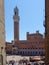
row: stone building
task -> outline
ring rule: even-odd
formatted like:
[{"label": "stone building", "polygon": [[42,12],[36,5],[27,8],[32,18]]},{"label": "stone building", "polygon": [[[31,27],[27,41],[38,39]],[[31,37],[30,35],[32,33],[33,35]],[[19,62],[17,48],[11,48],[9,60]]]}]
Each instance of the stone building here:
[{"label": "stone building", "polygon": [[44,39],[45,39],[42,34],[39,33],[39,31],[36,31],[36,33],[30,34],[28,31],[26,35],[27,35],[27,39],[25,40],[19,40],[19,22],[20,18],[19,15],[19,11],[17,7],[15,8],[14,9],[14,14],[13,18],[14,22],[14,42],[13,40],[10,44],[10,42],[6,42],[6,54],[12,54],[26,56],[41,56],[39,55],[44,56],[45,54],[45,46]]},{"label": "stone building", "polygon": [[6,61],[5,50],[5,27],[4,14],[4,0],[0,0],[0,64],[3,65],[4,64],[5,65]]}]

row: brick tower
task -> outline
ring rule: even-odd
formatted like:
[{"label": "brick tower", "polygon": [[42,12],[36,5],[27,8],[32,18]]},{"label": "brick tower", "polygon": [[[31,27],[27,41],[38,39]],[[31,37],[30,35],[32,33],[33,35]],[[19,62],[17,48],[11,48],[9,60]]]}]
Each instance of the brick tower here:
[{"label": "brick tower", "polygon": [[46,42],[45,47],[46,51],[45,58],[46,56],[45,60],[46,64],[47,65],[49,64],[49,0],[45,0],[45,40]]},{"label": "brick tower", "polygon": [[14,17],[13,15],[14,23],[14,41],[18,41],[19,39],[19,20],[18,9],[16,6],[14,9]]}]

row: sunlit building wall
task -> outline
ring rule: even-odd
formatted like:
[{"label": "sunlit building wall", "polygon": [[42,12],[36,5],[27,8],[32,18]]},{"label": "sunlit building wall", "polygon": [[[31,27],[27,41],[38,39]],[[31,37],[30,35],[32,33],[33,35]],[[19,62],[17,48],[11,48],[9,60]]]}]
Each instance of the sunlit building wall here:
[{"label": "sunlit building wall", "polygon": [[5,65],[6,60],[5,53],[5,27],[4,14],[4,0],[0,0],[0,54],[1,58],[0,63],[4,63],[2,64]]}]

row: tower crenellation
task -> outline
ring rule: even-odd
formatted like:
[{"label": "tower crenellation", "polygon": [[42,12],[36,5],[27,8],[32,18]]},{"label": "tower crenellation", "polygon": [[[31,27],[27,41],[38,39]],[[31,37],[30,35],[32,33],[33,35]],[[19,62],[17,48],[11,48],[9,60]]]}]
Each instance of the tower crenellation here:
[{"label": "tower crenellation", "polygon": [[14,22],[19,22],[19,12],[18,14],[19,11],[17,7],[15,7],[14,10],[14,17],[13,15]]},{"label": "tower crenellation", "polygon": [[[42,56],[40,55],[44,56],[45,54],[45,46],[44,42],[45,44],[44,40],[43,35],[38,32],[40,31],[36,31],[36,33],[30,34],[31,33],[27,32],[27,40],[19,40],[19,10],[16,6],[14,9],[14,14],[13,18],[14,22],[14,42],[12,41],[9,45],[9,43],[8,41],[6,47],[7,45],[6,49],[7,47],[6,54],[10,54],[11,54],[23,56]],[[9,48],[9,46],[10,46],[10,47]],[[37,51],[36,52],[36,50],[37,50]],[[28,53],[28,51],[29,51],[29,52]],[[11,53],[9,53],[9,52],[10,52]]]}]

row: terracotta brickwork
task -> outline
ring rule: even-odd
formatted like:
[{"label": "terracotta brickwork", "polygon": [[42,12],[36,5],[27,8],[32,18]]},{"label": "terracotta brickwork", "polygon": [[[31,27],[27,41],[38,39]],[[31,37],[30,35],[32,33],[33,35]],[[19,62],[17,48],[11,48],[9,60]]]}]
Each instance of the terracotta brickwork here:
[{"label": "terracotta brickwork", "polygon": [[46,39],[42,37],[44,36],[40,33],[38,32],[40,31],[36,31],[36,33],[30,34],[28,31],[27,33],[26,37],[27,35],[27,39],[25,40],[19,40],[19,19],[18,10],[17,6],[14,10],[14,18],[13,16],[14,20],[14,41],[10,43],[8,41],[6,44],[6,52],[7,54],[11,54],[24,55],[29,56],[33,56],[37,55],[35,56],[42,55],[42,56],[45,55],[45,44],[44,39]]},{"label": "terracotta brickwork", "polygon": [[[38,56],[38,55],[45,55],[45,43],[44,43],[44,38],[43,38],[43,35],[39,33],[37,34],[38,33],[30,34],[27,36],[31,38],[32,36],[33,38],[28,40],[28,38],[27,38],[27,40],[19,40],[19,41],[16,41],[14,43],[11,43],[10,44],[7,42],[7,51],[10,54],[10,52],[14,54],[17,54],[17,55],[27,55],[28,56],[28,55],[31,55],[31,56],[37,55]],[[12,51],[13,48],[16,48]],[[9,48],[9,47],[11,47]],[[31,36],[30,36],[31,35]],[[9,52],[10,51],[10,52]],[[12,52],[11,51],[12,51]],[[15,51],[15,52],[14,52]],[[17,52],[16,52],[17,51]]]},{"label": "terracotta brickwork", "polygon": [[13,15],[14,23],[14,39],[15,41],[19,40],[19,19],[18,12],[18,8],[16,8],[18,7],[14,8],[14,17]]}]

